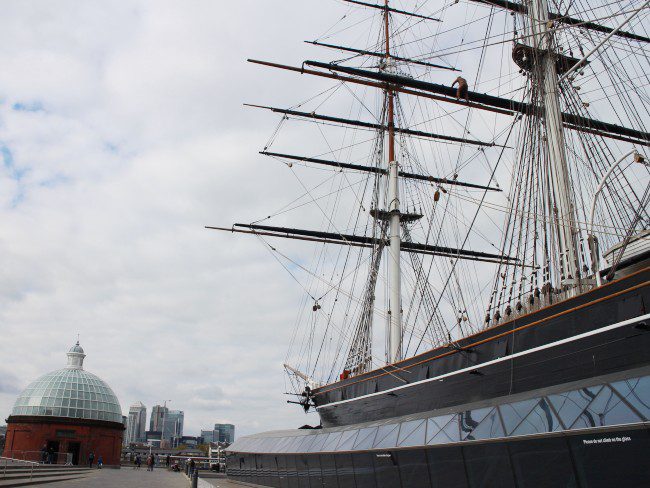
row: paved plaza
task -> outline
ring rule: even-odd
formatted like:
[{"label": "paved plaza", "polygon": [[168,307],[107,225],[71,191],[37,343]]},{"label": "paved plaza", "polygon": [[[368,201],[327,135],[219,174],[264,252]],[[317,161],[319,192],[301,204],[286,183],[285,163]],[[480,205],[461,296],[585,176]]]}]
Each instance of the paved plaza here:
[{"label": "paved plaza", "polygon": [[[94,470],[87,476],[83,478],[33,486],[39,486],[57,488],[172,488],[189,488],[190,484],[188,479],[182,474],[169,471],[165,469],[155,469],[152,473],[143,468],[137,471],[127,467],[120,469],[112,469]],[[231,482],[222,476],[211,474],[202,479],[202,486],[210,485],[216,488],[241,488],[252,485]]]},{"label": "paved plaza", "polygon": [[236,483],[228,480],[222,476],[220,477],[209,477],[203,478],[203,482],[204,481],[217,488],[245,488],[246,486],[250,487],[256,485],[252,485],[243,483]]},{"label": "paved plaza", "polygon": [[152,472],[148,472],[144,467],[139,470],[135,470],[131,468],[124,468],[122,469],[109,469],[95,470],[88,476],[80,479],[65,481],[43,485],[48,487],[57,488],[160,488],[189,488],[189,483],[186,477],[182,474],[169,471],[165,469],[156,469]]}]

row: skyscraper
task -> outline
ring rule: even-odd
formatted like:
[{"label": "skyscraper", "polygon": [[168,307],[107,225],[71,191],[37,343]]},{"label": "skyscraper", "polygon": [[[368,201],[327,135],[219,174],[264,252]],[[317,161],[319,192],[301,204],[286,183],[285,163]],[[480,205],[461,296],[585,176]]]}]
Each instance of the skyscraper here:
[{"label": "skyscraper", "polygon": [[183,437],[184,412],[179,410],[170,410],[167,415],[167,417],[165,420],[165,429],[163,433],[165,439],[169,440],[173,437]]},{"label": "skyscraper", "polygon": [[146,418],[146,407],[141,402],[137,402],[130,406],[127,422],[126,433],[124,441],[125,446],[135,442],[145,442]]},{"label": "skyscraper", "polygon": [[170,410],[165,406],[155,405],[152,409],[151,413],[149,431],[163,431],[163,423],[167,413]]},{"label": "skyscraper", "polygon": [[214,437],[215,431],[213,430],[201,430],[201,436],[203,439],[204,444],[208,444],[212,442],[215,442]]},{"label": "skyscraper", "polygon": [[[217,423],[214,427],[215,433],[214,442],[226,442],[230,444],[234,442],[235,434],[235,426],[232,424],[221,424]],[[218,431],[218,436],[216,435]]]},{"label": "skyscraper", "polygon": [[174,436],[178,437],[182,437],[183,433],[184,416],[184,412],[179,410],[171,410],[164,406],[157,405],[152,408],[149,431],[161,432],[163,441],[170,441]]}]

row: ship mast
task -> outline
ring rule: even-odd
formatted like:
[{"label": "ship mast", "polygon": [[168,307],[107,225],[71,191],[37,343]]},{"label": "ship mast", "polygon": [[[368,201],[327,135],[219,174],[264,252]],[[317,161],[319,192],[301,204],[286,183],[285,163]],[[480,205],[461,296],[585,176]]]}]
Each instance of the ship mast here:
[{"label": "ship mast", "polygon": [[539,63],[534,73],[542,93],[550,188],[552,209],[554,214],[555,226],[559,256],[559,260],[553,264],[556,272],[556,286],[574,283],[579,279],[578,253],[576,243],[576,229],[566,152],[562,116],[559,102],[558,81],[553,33],[551,30],[552,24],[550,20],[547,0],[531,0],[529,10],[531,34],[535,50],[540,54],[538,58]]},{"label": "ship mast", "polygon": [[[387,363],[394,363],[402,359],[401,287],[400,253],[401,249],[399,190],[399,169],[395,154],[394,92],[390,84],[387,84],[385,91],[388,121],[388,179],[389,245],[389,312],[388,350]],[[385,61],[384,70],[390,71],[391,65],[390,42],[389,9],[389,0],[385,0],[384,24],[385,28]]]}]

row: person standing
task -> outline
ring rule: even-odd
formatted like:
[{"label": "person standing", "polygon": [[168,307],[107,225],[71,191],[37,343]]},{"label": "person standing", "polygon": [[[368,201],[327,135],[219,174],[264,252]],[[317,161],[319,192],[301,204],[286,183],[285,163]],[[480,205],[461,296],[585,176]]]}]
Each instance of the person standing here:
[{"label": "person standing", "polygon": [[464,98],[466,102],[469,102],[468,97],[468,84],[466,80],[459,75],[452,85],[452,89],[457,83],[458,85],[457,92],[456,96],[457,100]]},{"label": "person standing", "polygon": [[166,457],[166,467],[169,468],[170,464],[170,462],[171,458],[169,454]]},{"label": "person standing", "polygon": [[94,453],[92,452],[91,451],[88,457],[88,464],[91,469],[94,461]]},{"label": "person standing", "polygon": [[148,458],[147,462],[148,464],[148,470],[152,472],[154,471],[154,457],[152,453]]},{"label": "person standing", "polygon": [[137,454],[135,460],[136,468],[139,470],[141,466],[141,462],[142,462],[140,454]]},{"label": "person standing", "polygon": [[97,463],[97,467],[98,469],[102,469],[103,464],[103,460],[101,455],[99,455],[98,458]]}]

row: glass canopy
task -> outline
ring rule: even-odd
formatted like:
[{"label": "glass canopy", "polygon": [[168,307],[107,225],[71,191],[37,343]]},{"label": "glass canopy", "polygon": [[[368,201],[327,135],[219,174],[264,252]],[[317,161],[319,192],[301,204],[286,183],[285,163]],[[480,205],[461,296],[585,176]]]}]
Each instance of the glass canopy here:
[{"label": "glass canopy", "polygon": [[509,437],[606,426],[641,423],[650,420],[650,376],[646,376],[593,386],[501,405],[427,417],[423,415],[405,417],[360,425],[352,425],[341,428],[271,432],[241,438],[227,449],[231,452],[270,453],[280,452],[287,453],[330,452],[435,445],[458,442]]},{"label": "glass canopy", "polygon": [[112,390],[105,382],[95,375],[83,370],[83,359],[85,355],[78,343],[68,352],[68,367],[48,373],[34,381],[20,394],[15,403],[11,415],[48,416],[65,417],[108,421],[122,423],[122,412],[118,399]]}]

